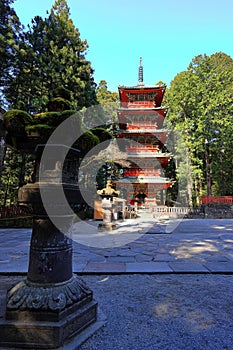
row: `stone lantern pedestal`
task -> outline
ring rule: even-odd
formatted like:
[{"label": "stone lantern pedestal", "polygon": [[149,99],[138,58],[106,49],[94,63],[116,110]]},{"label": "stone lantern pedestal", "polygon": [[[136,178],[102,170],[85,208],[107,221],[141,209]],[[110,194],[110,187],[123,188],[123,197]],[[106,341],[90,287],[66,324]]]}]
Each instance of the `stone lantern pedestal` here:
[{"label": "stone lantern pedestal", "polygon": [[[94,301],[92,292],[78,276],[73,274],[72,265],[72,243],[71,230],[73,215],[71,210],[67,210],[67,206],[59,195],[59,191],[63,191],[71,208],[75,203],[80,195],[78,187],[74,181],[67,180],[74,178],[69,164],[74,164],[78,153],[74,150],[69,152],[62,169],[56,167],[59,150],[55,149],[56,158],[50,161],[49,170],[45,168],[45,175],[42,182],[37,182],[23,186],[19,191],[19,203],[30,206],[33,213],[33,226],[30,249],[29,265],[27,277],[12,288],[7,294],[5,318],[0,324],[0,347],[39,349],[52,349],[70,345],[68,349],[77,349],[79,335],[85,330],[87,338],[104,323],[97,322],[97,302]],[[46,211],[42,197],[43,191],[48,199]]]},{"label": "stone lantern pedestal", "polygon": [[103,218],[103,222],[98,225],[98,229],[101,230],[111,230],[116,229],[116,223],[112,221],[113,208],[113,204],[111,199],[103,198],[102,199]]},{"label": "stone lantern pedestal", "polygon": [[113,199],[119,195],[119,192],[112,188],[112,184],[110,179],[107,182],[106,188],[97,191],[97,192],[100,196],[102,200],[101,207],[102,205],[103,215],[103,223],[99,223],[98,229],[103,230],[112,230],[116,228],[116,224],[112,220],[114,206]]}]

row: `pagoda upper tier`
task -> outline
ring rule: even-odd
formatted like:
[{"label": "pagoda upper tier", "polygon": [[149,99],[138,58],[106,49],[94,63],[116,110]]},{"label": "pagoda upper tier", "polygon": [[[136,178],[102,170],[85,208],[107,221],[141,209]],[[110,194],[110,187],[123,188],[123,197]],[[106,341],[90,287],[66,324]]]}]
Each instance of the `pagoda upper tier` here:
[{"label": "pagoda upper tier", "polygon": [[141,84],[135,86],[120,86],[118,87],[120,98],[120,104],[121,108],[127,108],[127,109],[131,108],[135,109],[136,108],[150,108],[161,107],[161,105],[166,87],[166,85],[164,84],[152,86],[145,86]]},{"label": "pagoda upper tier", "polygon": [[167,111],[167,107],[157,107],[153,108],[148,108],[144,109],[142,114],[142,108],[120,108],[118,111],[119,125],[120,129],[139,129],[144,128],[150,130],[159,129],[163,127],[164,119],[166,115]]}]

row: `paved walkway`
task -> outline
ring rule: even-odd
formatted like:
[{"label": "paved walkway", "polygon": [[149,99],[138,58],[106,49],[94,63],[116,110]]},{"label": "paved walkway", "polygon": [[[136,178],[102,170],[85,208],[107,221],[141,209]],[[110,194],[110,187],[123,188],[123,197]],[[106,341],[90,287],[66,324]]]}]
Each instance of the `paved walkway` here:
[{"label": "paved walkway", "polygon": [[[119,223],[117,229],[110,232],[98,230],[98,221],[87,221],[74,224],[73,236],[74,244],[74,252],[73,263],[74,271],[81,274],[110,273],[225,273],[233,274],[233,219],[205,219],[163,220],[156,222],[149,219],[143,221],[139,218]],[[0,274],[10,273],[26,273],[28,266],[28,257],[31,233],[31,229],[0,229]]]}]

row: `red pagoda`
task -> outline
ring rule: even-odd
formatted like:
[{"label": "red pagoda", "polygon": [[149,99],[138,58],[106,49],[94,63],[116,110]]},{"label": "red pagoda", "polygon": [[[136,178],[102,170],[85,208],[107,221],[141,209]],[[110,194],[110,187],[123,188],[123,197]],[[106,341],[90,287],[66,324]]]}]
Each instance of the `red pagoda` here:
[{"label": "red pagoda", "polygon": [[163,128],[164,119],[167,112],[167,107],[161,106],[166,86],[164,84],[152,86],[145,86],[143,79],[143,73],[142,58],[140,58],[140,63],[138,77],[138,85],[134,86],[119,86],[120,108],[118,109],[119,131],[119,141],[124,140],[124,150],[127,154],[127,159],[130,163],[129,167],[124,169],[123,176],[121,180],[117,182],[117,187],[123,192],[128,204],[132,205],[136,202],[140,205],[147,206],[145,205],[158,204],[163,205],[165,200],[164,191],[172,185],[172,181],[163,176],[163,169],[167,164],[171,156],[171,153],[164,153],[162,149],[167,137],[167,130]]}]

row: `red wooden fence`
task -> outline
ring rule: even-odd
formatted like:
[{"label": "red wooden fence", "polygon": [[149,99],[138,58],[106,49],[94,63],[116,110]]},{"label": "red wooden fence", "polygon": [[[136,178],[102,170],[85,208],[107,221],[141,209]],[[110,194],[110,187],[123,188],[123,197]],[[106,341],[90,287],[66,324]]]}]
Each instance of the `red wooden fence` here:
[{"label": "red wooden fence", "polygon": [[202,196],[201,199],[201,203],[204,204],[233,204],[233,196]]},{"label": "red wooden fence", "polygon": [[1,208],[0,209],[0,218],[7,218],[20,216],[24,216],[33,215],[24,208],[23,208],[17,205],[12,205],[7,207]]}]

